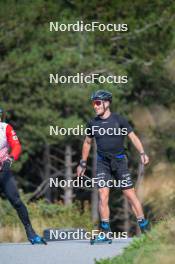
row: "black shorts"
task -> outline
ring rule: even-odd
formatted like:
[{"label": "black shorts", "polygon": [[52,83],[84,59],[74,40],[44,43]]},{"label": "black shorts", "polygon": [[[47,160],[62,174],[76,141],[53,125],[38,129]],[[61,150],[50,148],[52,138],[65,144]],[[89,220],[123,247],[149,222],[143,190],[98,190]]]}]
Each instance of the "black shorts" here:
[{"label": "black shorts", "polygon": [[125,154],[123,158],[113,160],[113,165],[111,164],[111,160],[106,158],[102,158],[102,157],[98,155],[97,158],[97,163],[96,178],[94,178],[96,183],[97,188],[110,187],[115,187],[123,189],[121,190],[133,188],[133,182],[131,178],[131,175],[128,169],[128,161],[126,156]]}]

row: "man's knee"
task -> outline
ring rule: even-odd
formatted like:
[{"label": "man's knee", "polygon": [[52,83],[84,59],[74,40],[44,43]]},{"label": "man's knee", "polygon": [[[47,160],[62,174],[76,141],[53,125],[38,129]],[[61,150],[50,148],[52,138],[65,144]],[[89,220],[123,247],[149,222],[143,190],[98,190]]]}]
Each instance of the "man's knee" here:
[{"label": "man's knee", "polygon": [[102,188],[99,192],[99,201],[101,206],[107,206],[108,204],[109,197],[109,193],[105,191],[102,190]]},{"label": "man's knee", "polygon": [[19,196],[14,197],[16,198],[10,199],[10,201],[11,203],[14,208],[17,209],[23,206],[23,203]]},{"label": "man's knee", "polygon": [[124,193],[125,197],[131,201],[133,201],[134,199],[134,201],[138,199],[134,188],[129,189],[123,190],[123,195]]},{"label": "man's knee", "polygon": [[131,199],[136,196],[136,193],[134,188],[129,188],[131,189],[127,189],[123,190],[123,193],[127,198]]}]

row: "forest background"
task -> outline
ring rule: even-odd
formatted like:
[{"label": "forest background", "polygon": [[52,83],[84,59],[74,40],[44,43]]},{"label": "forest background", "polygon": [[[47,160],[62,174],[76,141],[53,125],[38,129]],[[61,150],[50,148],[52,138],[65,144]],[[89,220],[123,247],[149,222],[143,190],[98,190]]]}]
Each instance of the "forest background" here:
[{"label": "forest background", "polygon": [[[140,171],[139,156],[135,149],[127,141],[126,146],[129,159],[129,166],[136,183],[141,176],[141,181],[137,189],[139,197],[143,203],[146,214],[154,223],[174,213],[175,191],[174,175],[175,171],[175,142],[174,138],[175,124],[175,70],[175,5],[174,1],[162,0],[150,1],[146,0],[122,1],[71,1],[41,0],[21,1],[8,0],[0,2],[0,106],[7,111],[7,120],[16,130],[22,144],[23,151],[20,160],[14,164],[13,169],[22,196],[28,205],[34,226],[41,231],[48,227],[83,227],[90,230],[98,221],[97,205],[98,199],[96,190],[65,188],[48,188],[48,178],[55,177],[62,179],[74,179],[76,166],[81,156],[81,148],[84,136],[49,136],[49,126],[72,127],[79,125],[85,125],[94,115],[90,100],[91,93],[99,89],[107,89],[113,93],[112,110],[126,116],[141,139],[150,158],[150,165],[145,168],[144,176]],[[130,235],[136,234],[138,230],[133,215],[127,202],[123,197],[120,190],[112,189],[110,199],[112,230],[128,231]],[[58,21],[62,23],[74,23],[78,21],[107,23],[128,24],[128,32],[49,32],[49,21]],[[97,82],[93,84],[49,84],[49,73],[64,75],[74,75],[78,72],[86,74],[98,73],[105,75],[128,76],[128,82],[124,84],[101,84]],[[3,196],[0,202],[1,227],[0,236],[0,241],[20,241],[24,239],[24,233],[15,213]],[[95,173],[95,144],[89,158],[87,176],[92,177]]]}]

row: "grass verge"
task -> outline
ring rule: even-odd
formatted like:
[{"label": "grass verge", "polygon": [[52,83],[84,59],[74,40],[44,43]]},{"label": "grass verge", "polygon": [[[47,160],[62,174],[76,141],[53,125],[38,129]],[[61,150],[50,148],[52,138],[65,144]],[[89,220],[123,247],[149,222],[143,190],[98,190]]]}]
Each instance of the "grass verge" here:
[{"label": "grass verge", "polygon": [[[36,201],[38,202],[28,204],[27,206],[32,224],[37,233],[42,234],[44,229],[51,228],[72,228],[80,227],[90,231],[93,227],[91,219],[90,206],[87,204],[85,204],[83,213],[81,207],[79,203],[75,203],[69,206],[65,206],[64,204],[60,203],[49,204],[43,200]],[[26,241],[26,235],[23,227],[18,217],[16,212],[8,201],[4,199],[0,199],[0,242],[19,242]],[[21,194],[22,199],[26,205],[26,200],[27,200],[25,195]]]},{"label": "grass verge", "polygon": [[162,221],[155,225],[149,233],[145,235],[143,235],[139,238],[134,238],[134,239],[130,246],[125,249],[122,255],[109,259],[99,260],[101,261],[96,261],[96,264],[140,264],[140,263],[144,264],[148,264],[152,263],[157,264],[175,264],[175,252],[174,247],[175,249],[175,217],[170,217]]}]

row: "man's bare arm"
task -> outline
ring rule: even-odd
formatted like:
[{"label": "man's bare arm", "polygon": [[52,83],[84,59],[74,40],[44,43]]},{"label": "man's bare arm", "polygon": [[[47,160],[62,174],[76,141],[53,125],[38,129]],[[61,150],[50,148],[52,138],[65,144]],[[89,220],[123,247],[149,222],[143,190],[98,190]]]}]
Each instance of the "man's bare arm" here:
[{"label": "man's bare arm", "polygon": [[138,150],[139,153],[143,153],[144,151],[143,145],[142,144],[140,140],[137,135],[133,132],[130,132],[128,135],[128,136],[137,150]]},{"label": "man's bare arm", "polygon": [[92,141],[93,139],[87,136],[86,137],[83,144],[82,151],[82,160],[87,161],[91,147]]},{"label": "man's bare arm", "polygon": [[145,154],[143,145],[142,144],[140,140],[137,135],[133,132],[130,132],[128,135],[128,136],[132,142],[136,149],[137,149],[141,156],[141,160],[144,165],[145,163],[145,165],[149,163],[149,157]]},{"label": "man's bare arm", "polygon": [[83,176],[86,170],[86,165],[89,154],[91,147],[92,141],[93,139],[87,136],[86,137],[83,144],[82,151],[82,158],[79,165],[78,164],[77,171],[77,176],[80,177],[78,176]]}]

